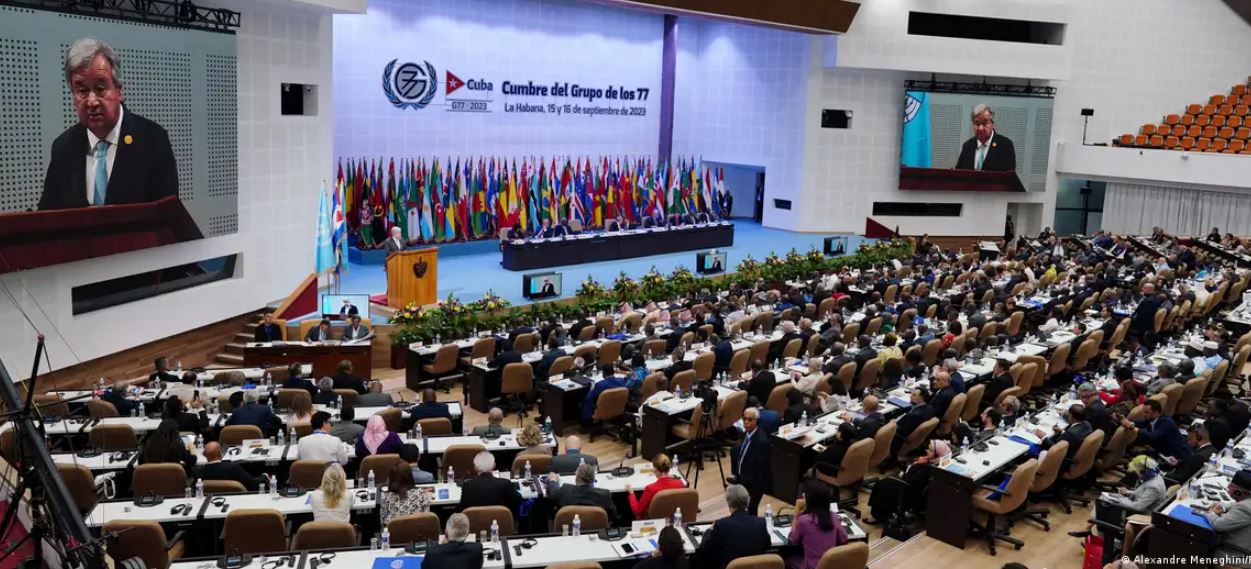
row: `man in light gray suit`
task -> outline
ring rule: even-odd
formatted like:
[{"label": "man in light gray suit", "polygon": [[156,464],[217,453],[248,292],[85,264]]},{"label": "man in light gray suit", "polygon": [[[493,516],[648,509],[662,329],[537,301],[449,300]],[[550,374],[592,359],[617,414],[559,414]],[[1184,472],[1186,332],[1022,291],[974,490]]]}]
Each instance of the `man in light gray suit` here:
[{"label": "man in light gray suit", "polygon": [[1236,566],[1244,566],[1245,560],[1251,551],[1251,499],[1251,470],[1244,469],[1236,473],[1227,489],[1229,493],[1237,502],[1227,510],[1220,504],[1213,505],[1211,511],[1202,513],[1222,540],[1213,555],[1217,558],[1225,558],[1229,564]]},{"label": "man in light gray suit", "polygon": [[504,413],[499,407],[492,407],[488,412],[488,424],[480,426],[474,427],[470,434],[480,436],[491,434],[497,436],[510,432],[507,428],[503,427],[502,422],[504,419]]},{"label": "man in light gray suit", "polygon": [[570,436],[566,438],[566,449],[565,453],[553,457],[551,468],[553,472],[560,474],[570,474],[574,473],[580,464],[584,462],[598,468],[598,461],[597,457],[590,455],[581,453],[581,441],[579,437],[575,436]]},{"label": "man in light gray suit", "polygon": [[357,406],[362,407],[372,407],[389,406],[394,402],[391,394],[383,392],[381,382],[375,381],[370,381],[368,387],[368,392],[359,396]]}]

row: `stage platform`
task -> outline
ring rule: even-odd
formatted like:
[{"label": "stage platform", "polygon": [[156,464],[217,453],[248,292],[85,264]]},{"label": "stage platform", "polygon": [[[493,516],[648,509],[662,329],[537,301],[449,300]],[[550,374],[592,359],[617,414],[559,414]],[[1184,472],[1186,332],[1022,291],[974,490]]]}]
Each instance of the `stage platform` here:
[{"label": "stage platform", "polygon": [[[529,304],[521,295],[523,273],[503,269],[497,242],[491,241],[439,246],[439,299],[452,294],[467,302],[479,298],[489,289],[516,305]],[[728,254],[727,270],[732,271],[747,254],[760,261],[771,252],[783,255],[792,248],[802,253],[812,248],[821,249],[824,238],[832,234],[816,233],[800,233],[768,228],[747,220],[735,220],[734,246],[720,249]],[[563,273],[563,298],[572,298],[580,282],[590,275],[606,286],[622,271],[636,280],[653,267],[666,275],[679,265],[694,270],[696,250],[633,259],[565,266],[544,269]],[[343,294],[377,294],[385,291],[387,281],[381,264],[360,264],[353,262],[341,285]],[[849,235],[848,251],[853,253],[866,238]]]}]

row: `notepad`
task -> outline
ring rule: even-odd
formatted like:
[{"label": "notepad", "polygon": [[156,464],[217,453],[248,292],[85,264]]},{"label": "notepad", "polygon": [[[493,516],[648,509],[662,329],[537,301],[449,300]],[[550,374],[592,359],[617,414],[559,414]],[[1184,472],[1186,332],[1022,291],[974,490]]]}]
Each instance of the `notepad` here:
[{"label": "notepad", "polygon": [[371,568],[375,569],[419,569],[422,567],[424,556],[407,556],[403,557],[383,557],[375,558]]},{"label": "notepad", "polygon": [[1188,505],[1177,504],[1168,512],[1168,516],[1191,524],[1200,527],[1207,529],[1212,529],[1211,525],[1206,518],[1199,514],[1192,511]]}]

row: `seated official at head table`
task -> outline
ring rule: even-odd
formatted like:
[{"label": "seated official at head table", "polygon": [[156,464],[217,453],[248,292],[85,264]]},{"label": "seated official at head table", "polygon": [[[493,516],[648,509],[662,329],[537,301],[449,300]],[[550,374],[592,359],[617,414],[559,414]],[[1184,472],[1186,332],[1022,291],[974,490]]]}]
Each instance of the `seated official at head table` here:
[{"label": "seated official at head table", "polygon": [[323,318],[316,327],[311,328],[304,338],[305,342],[324,342],[334,340],[332,333],[330,320]]},{"label": "seated official at head table", "polygon": [[344,328],[341,339],[345,341],[358,340],[366,338],[372,333],[369,327],[363,324],[360,315],[351,315],[349,319],[348,325]]}]

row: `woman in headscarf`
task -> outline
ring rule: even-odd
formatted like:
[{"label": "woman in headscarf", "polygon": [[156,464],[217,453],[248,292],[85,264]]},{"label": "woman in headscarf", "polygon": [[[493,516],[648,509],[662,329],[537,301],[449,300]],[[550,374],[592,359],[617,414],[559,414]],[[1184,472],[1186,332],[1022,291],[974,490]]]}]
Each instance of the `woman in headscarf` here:
[{"label": "woman in headscarf", "polygon": [[365,431],[356,444],[356,457],[362,457],[377,454],[397,453],[403,444],[397,434],[388,430],[382,417],[374,414],[367,422]]}]

